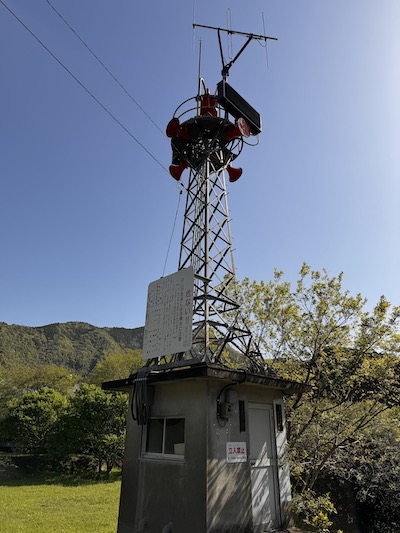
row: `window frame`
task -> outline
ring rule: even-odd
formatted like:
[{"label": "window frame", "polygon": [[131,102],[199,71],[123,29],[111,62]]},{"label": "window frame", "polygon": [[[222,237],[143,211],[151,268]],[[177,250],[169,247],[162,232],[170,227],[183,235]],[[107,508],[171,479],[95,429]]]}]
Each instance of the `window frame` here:
[{"label": "window frame", "polygon": [[[143,440],[142,457],[146,459],[156,459],[166,461],[170,460],[175,462],[177,461],[183,462],[185,458],[185,448],[183,454],[167,453],[165,451],[166,434],[167,420],[183,420],[184,424],[183,444],[186,446],[186,418],[182,416],[153,416],[149,420],[150,424],[143,426],[143,433],[144,437]],[[162,435],[161,452],[152,452],[147,450],[148,441],[149,435],[149,429],[152,420],[163,420],[162,431]]]}]

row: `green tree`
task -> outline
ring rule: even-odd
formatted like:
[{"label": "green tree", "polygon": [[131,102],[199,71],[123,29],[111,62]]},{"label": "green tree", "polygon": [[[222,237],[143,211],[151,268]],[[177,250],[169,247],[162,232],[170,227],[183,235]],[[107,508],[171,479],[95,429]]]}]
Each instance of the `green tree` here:
[{"label": "green tree", "polygon": [[69,369],[65,367],[58,366],[54,364],[45,364],[47,365],[42,365],[36,368],[32,385],[31,386],[32,389],[39,387],[48,387],[58,391],[65,395],[70,394],[80,380],[80,376]]},{"label": "green tree", "polygon": [[292,473],[297,491],[309,495],[320,476],[335,465],[339,451],[351,448],[385,411],[400,403],[400,343],[399,326],[400,308],[391,306],[383,296],[371,311],[366,311],[366,301],[360,295],[352,296],[342,288],[343,275],[329,277],[326,271],[314,271],[304,264],[295,287],[283,279],[283,273],[276,271],[273,281],[258,283],[245,279],[237,288],[243,316],[255,334],[257,344],[262,350],[269,365],[283,377],[305,383],[304,391],[288,401],[288,412],[290,447],[293,463]]},{"label": "green tree", "polygon": [[142,367],[145,363],[143,359],[141,350],[121,349],[122,350],[110,352],[105,355],[104,359],[98,361],[95,367],[89,375],[86,380],[88,383],[95,384],[100,386],[103,382],[127,378],[131,374],[132,374]]},{"label": "green tree", "polygon": [[37,391],[43,387],[47,387],[56,390],[65,395],[72,392],[74,387],[80,379],[78,375],[72,373],[69,369],[51,364],[33,366],[17,364],[9,367],[0,367],[0,418],[4,418],[7,414],[8,410],[7,406],[9,401],[13,399],[21,398],[28,393]]},{"label": "green tree", "polygon": [[0,365],[0,418],[4,418],[8,412],[8,402],[14,398],[20,398],[25,394],[32,391],[31,385],[34,379],[35,372],[35,368],[24,365],[17,365],[7,368]]},{"label": "green tree", "polygon": [[42,388],[37,391],[26,394],[21,398],[11,400],[9,407],[9,414],[4,423],[4,429],[7,433],[9,438],[27,452],[36,454],[45,452],[48,438],[55,424],[67,407],[68,402],[67,398],[57,391],[47,388]]},{"label": "green tree", "polygon": [[86,456],[94,459],[99,473],[105,463],[107,472],[110,472],[114,465],[122,461],[125,435],[125,421],[127,409],[127,396],[122,393],[108,393],[103,391],[95,385],[83,384],[70,399],[69,408],[59,420],[55,428],[49,450],[50,455],[61,462],[68,463],[75,456]]},{"label": "green tree", "polygon": [[352,490],[356,497],[361,513],[361,521],[365,530],[376,533],[396,532],[400,530],[400,493],[398,487],[400,476],[400,408],[395,408],[377,416],[374,424],[364,430],[357,441],[353,442],[351,447],[343,447],[336,452],[335,463],[330,465],[327,474],[332,483],[339,483],[343,480],[351,484]]}]

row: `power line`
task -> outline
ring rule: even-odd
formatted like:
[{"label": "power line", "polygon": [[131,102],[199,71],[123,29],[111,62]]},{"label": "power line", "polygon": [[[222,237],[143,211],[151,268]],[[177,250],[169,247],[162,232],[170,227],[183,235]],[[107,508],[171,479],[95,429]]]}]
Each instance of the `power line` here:
[{"label": "power line", "polygon": [[2,4],[10,13],[31,35],[53,58],[85,91],[119,126],[163,169],[169,174],[168,169],[142,144],[102,103],[63,63],[56,56],[34,33],[9,7],[8,5],[4,3],[4,0],[0,0]]},{"label": "power line", "polygon": [[122,84],[88,45],[62,15],[52,4],[49,0],[45,0],[47,3],[79,40],[106,71],[112,78],[122,89],[127,95],[144,114],[151,122],[161,133],[165,137],[165,132],[161,129],[144,109],[135,99]]}]

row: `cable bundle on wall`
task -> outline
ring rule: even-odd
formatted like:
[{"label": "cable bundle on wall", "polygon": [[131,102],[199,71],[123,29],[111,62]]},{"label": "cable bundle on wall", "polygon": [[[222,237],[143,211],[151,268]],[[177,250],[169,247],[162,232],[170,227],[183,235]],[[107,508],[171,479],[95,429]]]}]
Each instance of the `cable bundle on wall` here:
[{"label": "cable bundle on wall", "polygon": [[151,371],[150,367],[144,367],[138,371],[136,378],[133,384],[133,390],[131,400],[131,410],[132,418],[140,425],[146,425],[150,418],[150,399],[148,396],[148,377]]}]

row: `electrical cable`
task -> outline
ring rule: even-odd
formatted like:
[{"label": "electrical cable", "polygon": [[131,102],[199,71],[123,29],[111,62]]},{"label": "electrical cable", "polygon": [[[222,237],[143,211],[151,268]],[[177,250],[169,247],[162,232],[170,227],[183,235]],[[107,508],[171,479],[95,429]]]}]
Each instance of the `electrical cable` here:
[{"label": "electrical cable", "polygon": [[85,91],[119,126],[153,159],[163,170],[169,174],[168,169],[142,144],[101,102],[68,68],[57,57],[35,34],[9,7],[8,5],[4,3],[4,0],[0,0],[1,3],[14,17],[31,35],[53,58]]},{"label": "electrical cable", "polygon": [[173,237],[175,230],[179,209],[182,193],[182,188],[179,192],[178,202],[174,220],[171,234],[168,246],[163,270],[162,277],[164,277],[166,266],[168,259],[171,245]]},{"label": "electrical cable", "polygon": [[[166,136],[165,132],[159,127],[151,117],[122,84],[115,76],[98,56],[80,36],[77,32],[54,6],[49,0],[45,0],[46,2],[57,15],[87,49],[91,54],[128,96],[165,138]],[[182,193],[182,189],[186,189],[180,181],[178,184],[181,188],[179,192],[178,206],[176,212],[170,239],[166,255],[162,277],[164,276],[172,240],[174,234],[180,203]]]},{"label": "electrical cable", "polygon": [[[166,172],[170,175],[169,170],[143,145],[99,100],[54,54],[34,33],[4,2],[3,0],[0,1],[3,5],[32,36],[57,62],[96,102],[136,143]],[[46,1],[62,19],[71,30],[88,49],[113,78],[122,88],[135,103],[146,115],[160,131],[164,134],[141,107],[126,90],[88,46],[52,5],[48,0]],[[164,265],[163,274],[164,275],[170,249],[171,243],[175,229],[182,191],[182,189],[186,190],[185,186],[181,183],[179,183],[181,190],[179,196],[178,205],[176,213],[171,236]]]},{"label": "electrical cable", "polygon": [[89,46],[80,36],[77,32],[68,22],[62,15],[52,4],[49,0],[45,0],[52,9],[61,19],[65,24],[74,34],[87,49],[98,62],[127,95],[144,114],[150,121],[161,133],[165,137],[166,137],[165,133],[155,122],[139,103],[135,99],[122,84],[95,53]]},{"label": "electrical cable", "polygon": [[137,372],[135,382],[134,380],[130,407],[132,418],[140,425],[147,425],[150,418],[150,404],[148,396],[147,384],[151,369],[148,367],[143,367]]}]

